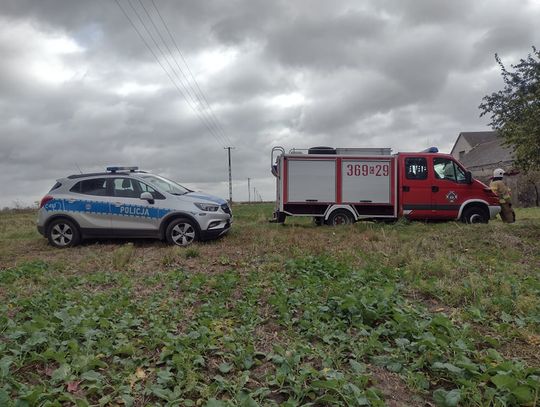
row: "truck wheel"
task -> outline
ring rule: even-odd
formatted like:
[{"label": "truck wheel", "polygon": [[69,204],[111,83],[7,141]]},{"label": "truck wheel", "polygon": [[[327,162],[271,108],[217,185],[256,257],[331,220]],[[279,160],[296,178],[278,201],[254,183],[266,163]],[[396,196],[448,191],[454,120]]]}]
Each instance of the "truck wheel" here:
[{"label": "truck wheel", "polygon": [[168,243],[180,246],[187,246],[194,242],[194,241],[198,239],[198,235],[197,230],[192,221],[188,219],[184,218],[180,218],[172,221],[168,226],[166,230],[166,238]]},{"label": "truck wheel", "polygon": [[344,225],[348,225],[353,223],[353,218],[350,212],[346,210],[335,210],[335,211],[331,213],[327,221],[327,224],[333,226]]},{"label": "truck wheel", "polygon": [[60,248],[64,248],[71,247],[77,245],[80,241],[80,233],[76,225],[70,220],[61,218],[52,221],[48,226],[47,230],[46,235],[50,244],[55,247]]},{"label": "truck wheel", "polygon": [[475,206],[473,207],[469,207],[464,210],[462,216],[462,221],[467,224],[482,223],[488,223],[489,219],[489,216],[486,210],[480,207]]}]

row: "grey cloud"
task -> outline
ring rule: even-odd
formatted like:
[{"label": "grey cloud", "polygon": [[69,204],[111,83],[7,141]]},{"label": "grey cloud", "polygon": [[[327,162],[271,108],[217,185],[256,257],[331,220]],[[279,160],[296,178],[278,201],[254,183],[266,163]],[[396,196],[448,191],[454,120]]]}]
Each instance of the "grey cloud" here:
[{"label": "grey cloud", "polygon": [[448,73],[452,71],[458,61],[460,43],[453,37],[444,39],[444,33],[440,30],[417,29],[408,32],[392,45],[381,59],[379,65],[385,73],[402,85],[411,96],[411,102],[437,94],[444,85]]},{"label": "grey cloud", "polygon": [[400,19],[407,25],[436,25],[454,23],[467,18],[467,17],[475,7],[478,7],[479,1],[474,4],[466,0],[456,0],[452,1],[438,0],[407,0],[397,1],[389,0],[384,1],[372,3],[377,7],[390,15],[395,16]]},{"label": "grey cloud", "polygon": [[351,11],[338,15],[322,15],[312,19],[291,19],[287,24],[270,34],[267,47],[269,53],[276,56],[282,63],[293,66],[308,67],[312,69],[332,69],[346,66],[357,65],[361,62],[360,54],[357,49],[362,46],[362,42],[377,38],[384,29],[384,21],[374,16],[365,15]]},{"label": "grey cloud", "polygon": [[492,64],[496,53],[502,56],[506,56],[510,53],[518,57],[524,58],[533,43],[535,38],[534,30],[532,24],[525,24],[515,21],[514,23],[508,22],[502,25],[488,29],[474,45],[474,56],[471,60],[471,65],[484,67]]},{"label": "grey cloud", "polygon": [[249,100],[271,95],[275,95],[289,92],[295,90],[294,80],[289,77],[290,73],[274,61],[268,59],[265,55],[261,54],[259,49],[254,49],[250,47],[242,47],[239,52],[239,56],[236,61],[222,72],[218,81],[208,88],[208,93],[212,95],[214,99],[217,103],[230,104],[242,104]]},{"label": "grey cloud", "polygon": [[[385,111],[396,107],[406,102],[408,97],[399,84],[389,78],[373,72],[352,72],[347,75],[341,75],[339,80],[334,81],[330,84],[323,81],[322,87],[328,89],[324,91],[317,91],[318,98],[312,105],[307,106],[303,123],[304,130],[309,133],[318,133],[339,132],[346,128],[379,111]],[[348,86],[341,86],[341,83],[348,83]]]}]

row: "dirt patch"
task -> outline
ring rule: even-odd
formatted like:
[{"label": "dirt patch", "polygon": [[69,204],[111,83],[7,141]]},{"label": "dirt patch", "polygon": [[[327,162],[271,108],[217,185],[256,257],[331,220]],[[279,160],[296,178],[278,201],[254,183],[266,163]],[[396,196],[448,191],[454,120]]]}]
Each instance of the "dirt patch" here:
[{"label": "dirt patch", "polygon": [[[516,337],[506,340],[499,334],[493,331],[487,326],[478,324],[474,324],[474,333],[475,331],[477,349],[483,349],[494,348],[506,359],[518,359],[530,366],[540,366],[540,335],[530,333],[524,331],[520,332],[521,337]],[[494,346],[486,341],[486,338],[491,338],[499,343],[501,346]]]},{"label": "dirt patch", "polygon": [[255,389],[261,386],[261,383],[264,383],[268,374],[275,369],[275,366],[271,363],[265,360],[264,359],[261,363],[250,371],[250,379],[247,384],[247,387]]},{"label": "dirt patch", "polygon": [[268,321],[259,325],[255,328],[254,335],[254,345],[256,350],[263,353],[267,354],[272,352],[274,344],[283,344],[285,339],[282,334],[283,328],[275,322],[271,320]]},{"label": "dirt patch", "polygon": [[430,313],[442,313],[451,318],[455,316],[458,311],[456,308],[448,306],[429,294],[411,290],[409,292],[405,293],[405,297],[412,302],[421,303],[425,306]]},{"label": "dirt patch", "polygon": [[504,358],[515,359],[519,359],[523,361],[530,366],[540,366],[540,343],[536,343],[536,341],[527,341],[520,339],[516,339],[511,341],[507,342],[500,348],[498,350]]},{"label": "dirt patch", "polygon": [[372,375],[372,380],[374,384],[382,393],[386,404],[390,407],[415,407],[432,406],[433,404],[423,399],[423,397],[411,391],[405,384],[398,375],[381,367],[369,365],[368,370]]}]

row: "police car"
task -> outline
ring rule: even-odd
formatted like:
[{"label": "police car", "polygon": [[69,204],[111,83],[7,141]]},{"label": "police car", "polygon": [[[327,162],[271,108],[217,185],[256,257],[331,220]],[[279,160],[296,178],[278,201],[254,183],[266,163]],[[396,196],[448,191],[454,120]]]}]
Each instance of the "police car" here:
[{"label": "police car", "polygon": [[166,178],[143,171],[139,171],[137,167],[108,167],[105,172],[99,173],[70,175],[66,178],[59,179],[46,196],[41,199],[38,215],[37,226],[39,233],[48,238],[51,245],[60,248],[74,246],[84,238],[111,237],[138,238],[154,238],[165,240],[174,245],[186,246],[197,240],[208,240],[226,234],[231,227],[232,215],[230,208],[226,201],[220,198],[192,191]]}]

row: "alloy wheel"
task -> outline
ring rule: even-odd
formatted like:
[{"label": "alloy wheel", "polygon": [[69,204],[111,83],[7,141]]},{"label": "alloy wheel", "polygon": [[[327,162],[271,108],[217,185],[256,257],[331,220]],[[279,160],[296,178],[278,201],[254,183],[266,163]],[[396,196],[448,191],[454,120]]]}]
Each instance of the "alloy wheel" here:
[{"label": "alloy wheel", "polygon": [[195,231],[192,225],[185,223],[179,223],[173,227],[171,235],[172,241],[177,245],[182,246],[186,246],[190,244],[194,241],[195,237]]},{"label": "alloy wheel", "polygon": [[72,242],[74,235],[73,228],[72,230],[71,226],[65,223],[58,223],[52,228],[51,233],[51,237],[56,245],[61,247],[68,246]]}]

